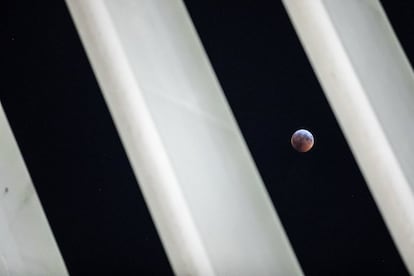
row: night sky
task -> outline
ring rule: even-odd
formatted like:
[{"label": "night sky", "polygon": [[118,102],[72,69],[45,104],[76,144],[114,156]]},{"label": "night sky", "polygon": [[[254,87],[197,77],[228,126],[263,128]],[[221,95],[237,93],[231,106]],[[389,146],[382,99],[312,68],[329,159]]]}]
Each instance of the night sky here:
[{"label": "night sky", "polygon": [[[209,57],[302,267],[306,275],[408,275],[367,186],[280,1],[248,1],[238,2],[185,0],[186,4]],[[0,98],[68,269],[71,275],[116,275],[172,275],[171,269],[145,204],[117,133],[65,4],[59,1],[15,1],[9,4],[6,37],[8,48],[6,52],[10,64]],[[383,1],[386,10],[410,60],[414,61],[414,3],[410,1]],[[302,154],[295,152],[290,145],[290,135],[298,128],[308,128],[315,135],[315,146],[310,152]]]}]

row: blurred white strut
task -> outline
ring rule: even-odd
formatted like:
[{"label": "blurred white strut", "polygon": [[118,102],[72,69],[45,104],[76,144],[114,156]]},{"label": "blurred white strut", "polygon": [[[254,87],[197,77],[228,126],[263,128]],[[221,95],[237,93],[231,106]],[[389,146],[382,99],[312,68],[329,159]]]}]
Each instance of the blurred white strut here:
[{"label": "blurred white strut", "polygon": [[66,0],[117,128],[174,271],[178,275],[302,275],[299,265],[228,105],[183,3],[178,0]]},{"label": "blurred white strut", "polygon": [[394,240],[410,273],[414,275],[414,77],[412,69],[387,19],[386,14],[377,0],[322,0],[285,0],[284,3],[309,58],[347,139]]},{"label": "blurred white strut", "polygon": [[43,276],[60,276],[68,275],[63,261],[35,190],[3,110],[0,104],[0,175],[1,179],[0,184],[0,275],[9,276],[22,276],[26,275]]}]

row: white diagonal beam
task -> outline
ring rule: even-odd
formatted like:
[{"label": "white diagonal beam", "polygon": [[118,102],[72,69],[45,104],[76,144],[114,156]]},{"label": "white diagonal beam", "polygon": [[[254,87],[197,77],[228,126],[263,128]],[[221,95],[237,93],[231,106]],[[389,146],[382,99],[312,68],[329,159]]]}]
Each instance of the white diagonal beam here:
[{"label": "white diagonal beam", "polygon": [[413,126],[414,114],[414,77],[413,72],[379,2],[375,0],[328,0],[324,1],[292,0],[285,0],[284,3],[316,73],[363,173],[394,240],[410,272],[414,274],[414,132]]},{"label": "white diagonal beam", "polygon": [[180,0],[157,1],[151,0],[66,0],[128,155],[174,271],[178,275],[301,275],[301,271],[260,177],[231,112],[184,6]]},{"label": "white diagonal beam", "polygon": [[40,276],[45,275],[68,275],[62,258],[53,236],[29,175],[1,105],[0,106],[0,218],[0,275],[11,276],[36,275]]}]

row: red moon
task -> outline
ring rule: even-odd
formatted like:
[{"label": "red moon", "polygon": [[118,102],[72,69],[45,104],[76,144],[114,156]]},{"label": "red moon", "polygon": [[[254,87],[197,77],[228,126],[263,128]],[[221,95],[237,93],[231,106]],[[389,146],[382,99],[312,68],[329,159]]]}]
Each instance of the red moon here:
[{"label": "red moon", "polygon": [[310,150],[313,147],[314,143],[314,138],[312,134],[307,130],[303,129],[299,129],[292,135],[291,140],[291,144],[293,148],[299,152],[306,152]]}]

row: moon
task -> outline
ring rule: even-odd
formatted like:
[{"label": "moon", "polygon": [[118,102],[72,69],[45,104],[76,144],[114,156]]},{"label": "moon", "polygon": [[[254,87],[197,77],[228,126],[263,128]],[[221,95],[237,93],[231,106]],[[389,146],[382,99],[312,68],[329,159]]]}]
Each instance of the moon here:
[{"label": "moon", "polygon": [[296,131],[295,131],[291,138],[291,144],[294,149],[299,152],[306,152],[310,150],[313,147],[314,143],[314,138],[312,134],[312,133],[305,129],[300,129]]}]

